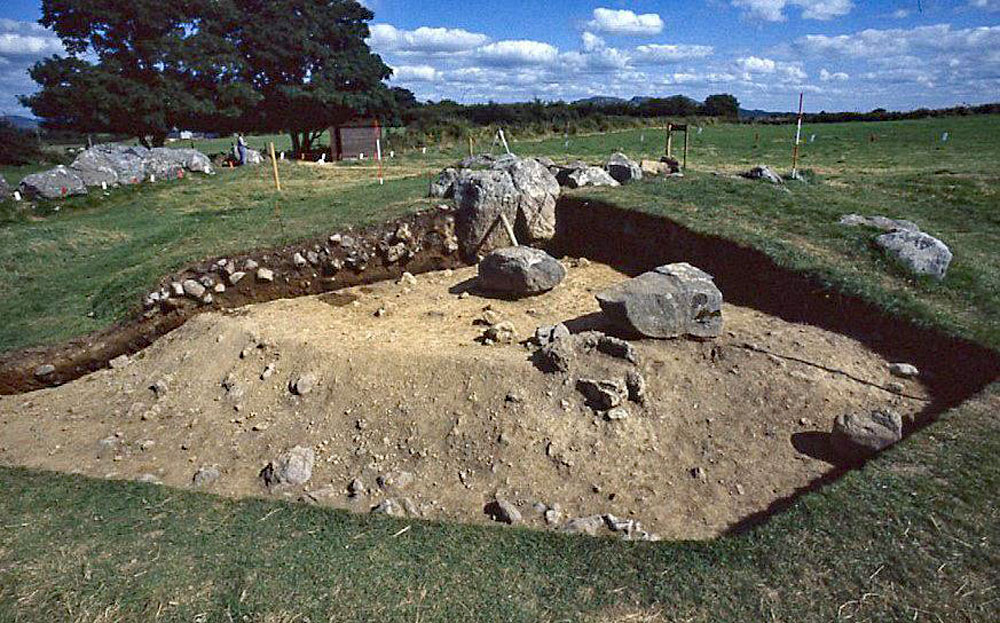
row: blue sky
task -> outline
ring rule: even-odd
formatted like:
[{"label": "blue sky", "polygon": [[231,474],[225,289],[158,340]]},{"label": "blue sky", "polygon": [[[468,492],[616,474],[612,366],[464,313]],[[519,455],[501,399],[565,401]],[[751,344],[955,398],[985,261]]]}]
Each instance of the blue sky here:
[{"label": "blue sky", "polygon": [[[795,107],[798,92],[804,91],[807,110],[907,109],[1000,101],[1000,0],[888,0],[876,3],[857,0],[612,0],[582,1],[364,0],[375,13],[369,43],[397,73],[391,83],[412,89],[420,99],[451,98],[462,102],[523,100],[532,98],[573,100],[594,95],[687,95],[700,99],[712,93],[735,93],[744,107],[785,110]],[[38,58],[60,51],[59,40],[36,24],[40,3],[28,0],[5,0],[0,11],[0,111],[24,113],[13,96],[31,91],[32,84],[23,71]]]}]

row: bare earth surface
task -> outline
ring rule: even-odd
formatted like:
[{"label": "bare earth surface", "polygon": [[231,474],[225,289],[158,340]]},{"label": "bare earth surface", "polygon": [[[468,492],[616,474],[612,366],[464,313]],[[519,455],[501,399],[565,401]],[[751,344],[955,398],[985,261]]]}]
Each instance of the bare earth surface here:
[{"label": "bare earth surface", "polygon": [[[599,309],[592,293],[626,277],[604,265],[572,262],[566,282],[548,294],[515,302],[459,294],[475,275],[475,268],[419,275],[415,286],[387,282],[326,295],[271,302],[228,312],[201,314],[116,369],[103,370],[58,388],[0,398],[0,463],[112,478],[156,480],[173,487],[193,487],[192,477],[201,467],[216,466],[221,475],[202,489],[228,496],[290,496],[365,513],[389,497],[414,516],[487,523],[484,506],[496,497],[515,503],[527,525],[557,530],[566,519],[605,513],[636,520],[662,538],[708,538],[831,470],[815,447],[840,413],[890,406],[909,419],[926,404],[882,389],[892,383],[886,361],[851,339],[810,326],[792,324],[753,310],[726,305],[724,336],[714,340],[634,340],[649,393],[645,405],[629,404],[630,417],[610,422],[589,408],[575,386],[578,375],[624,374],[632,365],[600,354],[589,355],[569,374],[541,372],[531,361],[532,348],[519,344],[486,346],[477,341],[485,328],[478,322],[487,306],[516,327],[519,339],[527,339],[538,326],[573,320],[574,331],[593,323]],[[257,475],[269,461],[296,444],[316,450],[312,479],[303,486],[268,491]],[[288,384],[306,373],[316,376],[316,388],[298,397]],[[561,508],[561,519],[548,526],[537,503]],[[923,397],[925,390],[916,381],[904,381],[904,394]],[[347,485],[360,478],[364,491],[350,497]]]}]

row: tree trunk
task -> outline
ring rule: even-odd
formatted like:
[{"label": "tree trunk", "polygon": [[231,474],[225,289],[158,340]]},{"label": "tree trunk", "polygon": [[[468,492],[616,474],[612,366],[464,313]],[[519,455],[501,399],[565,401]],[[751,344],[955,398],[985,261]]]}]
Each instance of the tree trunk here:
[{"label": "tree trunk", "polygon": [[166,138],[166,133],[155,133],[152,138],[152,143],[154,147],[164,147]]},{"label": "tree trunk", "polygon": [[304,152],[308,152],[312,150],[313,137],[309,131],[304,131],[301,138],[302,144],[302,149]]},{"label": "tree trunk", "polygon": [[145,147],[147,149],[151,147],[148,137],[145,135],[140,135],[138,138],[141,146]]},{"label": "tree trunk", "polygon": [[293,154],[297,155],[300,153],[301,145],[298,132],[294,131],[290,131],[289,133],[291,140]]}]

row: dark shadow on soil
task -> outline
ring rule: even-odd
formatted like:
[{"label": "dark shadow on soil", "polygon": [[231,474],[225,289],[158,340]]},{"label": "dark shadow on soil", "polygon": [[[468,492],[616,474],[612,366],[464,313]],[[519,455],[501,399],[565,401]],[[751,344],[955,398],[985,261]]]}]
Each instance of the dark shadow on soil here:
[{"label": "dark shadow on soil", "polygon": [[791,434],[791,443],[798,452],[833,465],[838,465],[840,461],[832,449],[830,440],[831,436],[830,432],[816,431]]}]

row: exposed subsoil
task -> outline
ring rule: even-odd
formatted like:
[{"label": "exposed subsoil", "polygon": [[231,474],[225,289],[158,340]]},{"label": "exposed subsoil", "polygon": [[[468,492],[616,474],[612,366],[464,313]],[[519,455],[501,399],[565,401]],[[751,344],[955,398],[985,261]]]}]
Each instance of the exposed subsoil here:
[{"label": "exposed subsoil", "polygon": [[[928,409],[930,394],[921,382],[890,378],[887,359],[852,337],[728,303],[724,308],[725,332],[716,340],[639,340],[632,342],[640,356],[637,366],[599,353],[583,354],[568,373],[543,372],[532,362],[532,348],[522,343],[485,345],[479,341],[485,309],[514,324],[522,340],[538,326],[566,321],[574,332],[603,327],[593,292],[626,276],[605,264],[571,261],[566,281],[549,294],[517,301],[488,299],[468,290],[475,268],[425,273],[413,285],[389,281],[323,294],[198,314],[117,369],[104,369],[61,386],[0,399],[0,462],[107,478],[156,480],[170,486],[189,487],[198,468],[216,465],[222,475],[204,489],[227,496],[283,495],[363,512],[392,497],[412,516],[487,523],[484,506],[497,497],[515,503],[529,526],[548,526],[540,510],[558,505],[562,518],[547,527],[557,529],[569,518],[606,513],[637,521],[661,538],[706,538],[718,535],[836,470],[826,455],[825,434],[838,414],[890,406],[911,422]],[[612,378],[635,368],[648,383],[646,404],[628,403],[629,417],[611,422],[590,408],[576,388],[577,378]],[[307,485],[268,492],[257,475],[279,453],[297,444],[315,449],[317,461]],[[316,375],[317,387],[301,397],[291,392],[288,385],[304,374]],[[348,485],[360,478],[364,491],[349,496]]]}]

